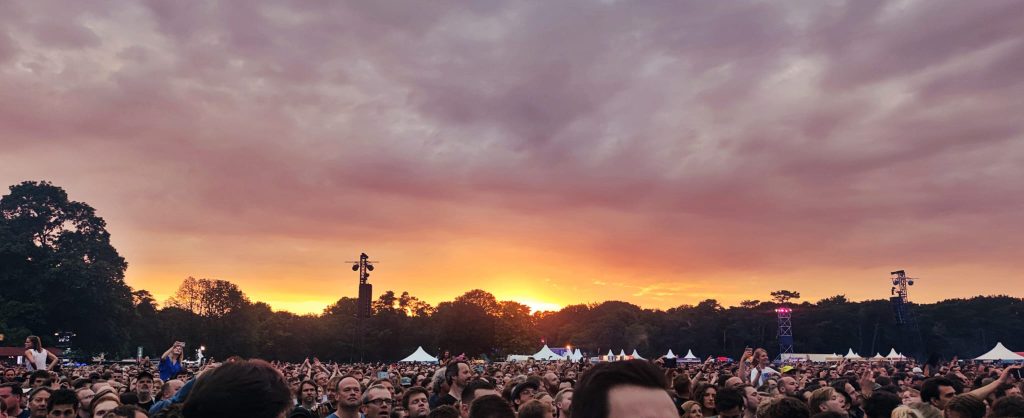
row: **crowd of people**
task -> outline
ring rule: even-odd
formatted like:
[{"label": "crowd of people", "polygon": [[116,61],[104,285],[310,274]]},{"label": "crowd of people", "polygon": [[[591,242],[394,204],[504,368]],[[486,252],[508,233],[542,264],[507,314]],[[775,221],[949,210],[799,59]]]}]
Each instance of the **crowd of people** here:
[{"label": "crowd of people", "polygon": [[28,337],[24,364],[4,368],[0,388],[0,418],[143,418],[147,417],[224,418],[417,418],[588,418],[592,417],[699,418],[711,417],[732,418],[981,418],[1024,417],[1021,366],[953,361],[942,365],[920,365],[914,362],[860,362],[772,364],[765,349],[746,349],[738,362],[677,363],[663,359],[602,362],[521,362],[487,363],[461,357],[443,358],[439,364],[338,364],[309,358],[300,364],[237,358],[188,366],[183,361],[183,342],[175,342],[156,363],[62,366],[53,354],[43,354],[38,338]]}]

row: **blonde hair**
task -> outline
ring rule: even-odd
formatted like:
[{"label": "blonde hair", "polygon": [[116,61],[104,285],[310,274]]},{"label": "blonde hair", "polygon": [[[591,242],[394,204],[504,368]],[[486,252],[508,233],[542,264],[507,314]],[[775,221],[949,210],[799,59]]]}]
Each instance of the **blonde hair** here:
[{"label": "blonde hair", "polygon": [[701,406],[698,402],[691,400],[683,403],[681,407],[683,411],[682,418],[686,418],[690,417],[690,410],[691,410],[693,406]]},{"label": "blonde hair", "polygon": [[910,407],[905,405],[901,405],[894,409],[891,414],[891,418],[924,418],[919,411]]},{"label": "blonde hair", "polygon": [[808,402],[812,413],[815,414],[822,411],[821,406],[827,403],[837,392],[831,387],[823,387],[813,391]]}]

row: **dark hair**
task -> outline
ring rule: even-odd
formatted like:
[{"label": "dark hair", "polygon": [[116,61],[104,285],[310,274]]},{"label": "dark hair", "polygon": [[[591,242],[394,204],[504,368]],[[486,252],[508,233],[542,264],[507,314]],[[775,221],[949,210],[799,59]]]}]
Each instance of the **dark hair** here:
[{"label": "dark hair", "polygon": [[46,380],[50,380],[51,376],[48,371],[44,370],[36,370],[31,373],[29,377],[29,382],[31,382],[38,378],[42,378]]},{"label": "dark hair", "polygon": [[154,379],[154,375],[148,371],[143,370],[136,374],[136,380],[140,380],[144,378],[148,378],[152,380]]},{"label": "dark hair", "polygon": [[40,386],[29,391],[28,397],[30,400],[35,397],[36,394],[40,392],[45,391],[52,395],[53,391],[52,389],[47,386]]},{"label": "dark hair", "polygon": [[682,399],[687,400],[691,399],[691,381],[688,376],[684,373],[676,376],[672,383],[672,386],[675,391],[678,398]]},{"label": "dark hair", "polygon": [[811,416],[811,418],[848,418],[848,414],[841,414],[837,412],[831,411],[825,411],[817,413]]},{"label": "dark hair", "polygon": [[925,379],[920,389],[922,402],[929,403],[931,400],[940,398],[939,389],[940,386],[948,386],[957,389],[953,382],[946,378],[942,377],[931,378]]},{"label": "dark hair", "polygon": [[707,382],[699,382],[693,389],[690,399],[696,401],[701,407],[702,411],[704,410],[705,406],[704,407],[703,397],[706,391],[710,389],[715,389],[717,394],[718,387],[714,385]]},{"label": "dark hair", "polygon": [[304,385],[312,385],[314,388],[314,390],[319,390],[319,385],[315,381],[306,379],[300,382],[296,390],[295,397],[301,405],[302,390]]},{"label": "dark hair", "polygon": [[608,413],[608,393],[612,388],[622,385],[629,385],[662,390],[666,387],[665,376],[658,368],[643,360],[631,360],[607,363],[603,363],[593,367],[582,374],[575,388],[573,401],[570,410],[570,415],[576,417],[606,417]]},{"label": "dark hair", "polygon": [[178,403],[167,406],[156,413],[150,418],[185,418],[182,414],[182,404]]},{"label": "dark hair", "polygon": [[78,411],[80,404],[79,400],[75,392],[69,389],[58,389],[60,390],[53,391],[47,403],[47,412],[51,411],[55,405],[72,405],[75,411]]},{"label": "dark hair", "polygon": [[453,407],[449,405],[442,405],[432,410],[429,414],[427,418],[460,418],[460,414],[458,410]]},{"label": "dark hair", "polygon": [[992,405],[989,414],[989,418],[1003,418],[1024,417],[1024,398],[1013,396],[1007,396],[996,400]]},{"label": "dark hair", "polygon": [[807,405],[798,399],[788,396],[772,400],[765,408],[765,418],[809,418],[811,414]]},{"label": "dark hair", "polygon": [[275,418],[293,406],[289,386],[284,377],[267,362],[260,360],[245,360],[224,364],[218,368],[204,375],[196,381],[183,407],[183,415],[188,418],[231,418],[236,417]]},{"label": "dark hair", "polygon": [[499,396],[495,395],[487,395],[477,399],[470,405],[469,418],[517,418],[511,406],[508,402]]},{"label": "dark hair", "polygon": [[139,402],[139,398],[137,393],[133,392],[126,392],[119,395],[119,400],[122,405],[137,405]]},{"label": "dark hair", "polygon": [[469,382],[463,390],[461,394],[461,402],[468,405],[473,401],[475,392],[478,390],[493,390],[496,388],[491,383],[483,379],[476,379]]},{"label": "dark hair", "polygon": [[429,392],[425,388],[416,386],[406,389],[401,399],[401,404],[405,409],[409,410],[409,403],[413,395],[418,394],[424,394],[429,400]]},{"label": "dark hair", "polygon": [[537,400],[532,400],[523,404],[519,409],[517,413],[517,418],[543,418],[549,407],[544,403]]},{"label": "dark hair", "polygon": [[969,394],[964,395],[958,395],[951,399],[946,405],[944,412],[954,411],[960,413],[961,415],[973,418],[983,418],[986,413],[986,404],[981,399]]},{"label": "dark hair", "polygon": [[459,372],[459,364],[465,364],[469,367],[469,364],[463,361],[457,361],[449,363],[446,367],[445,372],[445,380],[449,386],[451,386],[454,378],[458,376]]},{"label": "dark hair", "polygon": [[22,387],[18,383],[12,382],[5,383],[1,384],[0,383],[0,387],[7,387],[11,389],[11,394],[21,397],[24,393]]},{"label": "dark hair", "polygon": [[715,409],[720,412],[732,409],[738,407],[742,408],[745,404],[744,395],[742,391],[736,389],[726,388],[719,388],[716,395],[715,404]]},{"label": "dark hair", "polygon": [[902,404],[901,398],[895,394],[884,391],[877,391],[863,401],[863,409],[867,418],[886,418],[890,417],[893,410]]},{"label": "dark hair", "polygon": [[77,390],[87,386],[90,386],[92,384],[92,380],[87,378],[77,378],[79,379],[75,379],[72,383],[72,387]]},{"label": "dark hair", "polygon": [[1006,383],[1003,383],[998,386],[995,391],[995,395],[996,399],[1006,396],[1006,391],[1015,387],[1014,385]]},{"label": "dark hair", "polygon": [[121,405],[108,412],[103,418],[134,418],[137,412],[141,412],[148,415],[147,412],[135,405]]},{"label": "dark hair", "polygon": [[540,391],[540,385],[536,382],[528,380],[524,382],[514,386],[510,394],[509,404],[515,406],[518,399],[523,390],[531,388],[535,391]]}]

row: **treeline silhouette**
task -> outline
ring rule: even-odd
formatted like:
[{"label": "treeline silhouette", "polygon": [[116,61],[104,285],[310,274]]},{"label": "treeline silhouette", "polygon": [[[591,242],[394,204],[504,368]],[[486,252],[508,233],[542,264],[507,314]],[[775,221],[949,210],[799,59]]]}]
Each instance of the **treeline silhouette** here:
[{"label": "treeline silhouette", "polygon": [[[147,356],[158,356],[175,340],[188,341],[190,356],[200,344],[207,346],[207,356],[222,358],[229,355],[296,361],[309,356],[338,361],[396,361],[420,345],[435,354],[443,350],[498,359],[508,354],[532,354],[544,341],[553,347],[571,345],[591,354],[638,350],[642,356],[655,357],[671,348],[680,354],[690,348],[699,356],[718,355],[737,357],[745,347],[766,347],[773,355],[777,353],[775,308],[784,301],[794,308],[793,325],[796,352],[845,353],[849,347],[866,356],[890,350],[907,351],[908,338],[894,321],[888,300],[853,302],[840,295],[814,302],[792,303],[800,294],[790,291],[772,292],[772,302],[746,301],[737,307],[723,307],[713,299],[665,310],[644,309],[622,301],[568,306],[556,312],[531,313],[529,307],[514,301],[500,301],[484,290],[472,290],[452,300],[431,305],[406,292],[385,291],[374,300],[372,318],[356,319],[356,299],[343,297],[316,316],[273,311],[269,305],[249,300],[239,286],[224,280],[185,278],[174,296],[160,305],[147,290],[133,290],[124,283],[125,261],[110,244],[105,222],[85,203],[70,201],[64,190],[44,181],[16,184],[0,203],[0,330],[17,345],[30,333],[40,334],[47,345],[54,345],[54,331],[74,331],[74,343],[82,355],[106,352],[114,356],[134,356],[139,345]],[[979,355],[1000,341],[1012,349],[1024,346],[1024,300],[1005,296],[950,300],[914,306],[925,353],[946,357]]]}]

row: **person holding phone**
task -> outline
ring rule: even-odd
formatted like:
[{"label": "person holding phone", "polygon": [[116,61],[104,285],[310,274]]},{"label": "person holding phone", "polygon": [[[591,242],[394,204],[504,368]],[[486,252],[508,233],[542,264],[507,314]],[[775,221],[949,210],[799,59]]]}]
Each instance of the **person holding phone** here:
[{"label": "person holding phone", "polygon": [[162,354],[159,366],[159,371],[161,380],[165,381],[172,379],[182,371],[182,362],[185,343],[181,341],[176,341],[171,347]]}]

